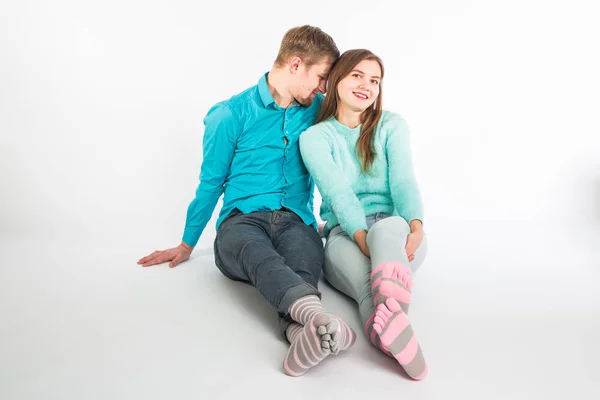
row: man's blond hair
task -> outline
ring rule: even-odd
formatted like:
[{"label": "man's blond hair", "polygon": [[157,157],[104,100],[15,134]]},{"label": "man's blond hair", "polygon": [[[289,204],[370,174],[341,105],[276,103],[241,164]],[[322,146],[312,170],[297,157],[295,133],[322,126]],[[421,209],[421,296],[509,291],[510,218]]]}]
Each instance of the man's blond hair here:
[{"label": "man's blond hair", "polygon": [[308,25],[304,25],[290,29],[286,32],[281,42],[279,53],[275,62],[275,66],[282,67],[293,57],[298,56],[305,65],[309,67],[317,63],[319,63],[328,59],[328,62],[333,63],[339,58],[340,52],[332,37],[319,28]]}]

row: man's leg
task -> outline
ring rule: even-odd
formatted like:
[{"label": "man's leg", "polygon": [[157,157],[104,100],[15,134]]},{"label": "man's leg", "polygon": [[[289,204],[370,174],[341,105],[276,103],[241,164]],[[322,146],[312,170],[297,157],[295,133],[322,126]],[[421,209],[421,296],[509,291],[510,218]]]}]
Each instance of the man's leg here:
[{"label": "man's leg", "polygon": [[260,212],[260,213],[240,214],[228,218],[220,225],[215,242],[215,261],[218,267],[224,275],[232,279],[246,282],[255,287],[268,302],[280,311],[282,302],[289,303],[289,297],[293,298],[311,295],[321,296],[316,288],[308,284],[285,264],[284,258],[277,253],[271,241],[270,234],[270,212]]},{"label": "man's leg", "polygon": [[287,374],[297,376],[304,374],[309,368],[318,364],[328,355],[344,349],[354,343],[354,333],[344,322],[329,314],[325,313],[320,301],[320,294],[315,287],[307,283],[286,264],[283,257],[276,251],[271,241],[273,212],[234,215],[227,219],[220,225],[215,242],[215,261],[222,273],[232,279],[247,282],[259,290],[263,297],[278,310],[280,317],[288,316],[299,324],[290,325],[284,336],[292,344],[284,362],[284,369]]},{"label": "man's leg", "polygon": [[[289,304],[282,303],[282,328],[291,344],[290,350],[284,361],[284,369],[289,375],[298,376],[303,374],[310,368],[316,365],[328,355],[337,353],[348,348],[354,344],[356,336],[354,332],[346,322],[339,318],[326,312],[317,296],[300,296],[296,298],[288,297]],[[271,219],[272,239],[275,248],[284,258],[288,266],[311,286],[317,287],[322,269],[324,254],[322,241],[317,231],[303,222],[297,215],[289,211],[275,211]]]},{"label": "man's leg", "polygon": [[[285,264],[308,284],[314,288],[318,288],[318,284],[322,271],[324,255],[323,244],[319,234],[311,226],[307,226],[301,219],[292,212],[280,211],[275,211],[270,221],[272,232],[272,242],[275,249],[284,259]],[[282,304],[282,310],[280,324],[281,333],[285,336],[285,332],[292,319],[287,311],[291,305],[298,298],[287,298],[288,304]]]}]

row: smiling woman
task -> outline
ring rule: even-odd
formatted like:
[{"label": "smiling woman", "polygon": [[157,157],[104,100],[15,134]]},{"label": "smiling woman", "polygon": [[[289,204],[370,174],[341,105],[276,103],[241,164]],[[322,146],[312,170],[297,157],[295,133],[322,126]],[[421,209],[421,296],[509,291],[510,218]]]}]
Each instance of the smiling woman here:
[{"label": "smiling woman", "polygon": [[425,258],[426,246],[422,225],[423,214],[419,190],[413,172],[410,151],[409,132],[403,117],[382,109],[381,82],[384,75],[383,61],[369,50],[358,49],[345,52],[331,71],[328,82],[329,92],[315,125],[301,135],[300,146],[304,162],[322,195],[321,218],[327,222],[323,231],[326,238],[324,276],[335,288],[349,296],[357,302],[362,323],[371,343],[385,353],[395,358],[408,374],[416,380],[424,378],[428,370],[426,363],[407,316],[411,299],[412,275]]}]

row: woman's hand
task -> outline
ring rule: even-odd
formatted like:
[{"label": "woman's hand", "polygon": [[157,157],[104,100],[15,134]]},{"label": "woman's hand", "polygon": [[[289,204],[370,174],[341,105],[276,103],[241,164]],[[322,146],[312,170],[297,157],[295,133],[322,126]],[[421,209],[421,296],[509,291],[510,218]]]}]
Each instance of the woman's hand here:
[{"label": "woman's hand", "polygon": [[357,230],[354,234],[354,239],[361,251],[365,256],[370,258],[370,254],[369,249],[367,243],[367,231],[365,230]]},{"label": "woman's hand", "polygon": [[421,221],[414,220],[410,222],[411,233],[407,236],[407,240],[405,246],[406,253],[408,257],[409,262],[413,261],[415,257],[414,254],[423,241],[423,232],[422,225]]}]

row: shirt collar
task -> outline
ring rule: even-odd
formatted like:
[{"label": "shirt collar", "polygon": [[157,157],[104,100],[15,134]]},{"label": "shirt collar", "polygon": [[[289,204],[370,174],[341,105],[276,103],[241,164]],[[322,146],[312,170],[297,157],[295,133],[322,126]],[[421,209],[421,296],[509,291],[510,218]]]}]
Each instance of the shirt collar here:
[{"label": "shirt collar", "polygon": [[[282,109],[274,100],[268,86],[267,79],[268,71],[259,79],[258,85],[258,89],[259,95],[264,106],[266,108]],[[291,104],[287,107],[289,108],[301,105],[294,99]]]},{"label": "shirt collar", "polygon": [[259,95],[262,101],[265,108],[275,106],[276,104],[269,90],[267,82],[267,77],[268,73],[267,71],[260,79],[258,83],[258,89]]}]

